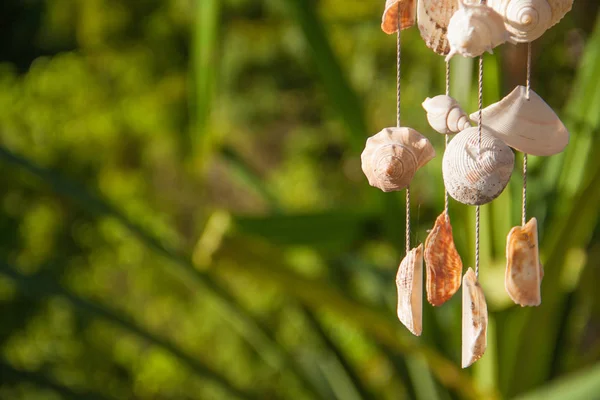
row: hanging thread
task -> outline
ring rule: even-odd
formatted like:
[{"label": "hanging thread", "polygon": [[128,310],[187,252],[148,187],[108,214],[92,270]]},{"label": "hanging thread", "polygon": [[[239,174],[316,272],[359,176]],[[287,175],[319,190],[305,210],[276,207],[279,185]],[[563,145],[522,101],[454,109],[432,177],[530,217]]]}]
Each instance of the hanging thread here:
[{"label": "hanging thread", "polygon": [[[478,100],[478,157],[481,151],[482,135],[482,121],[483,99],[483,55],[479,57],[479,77],[478,81],[479,85]],[[475,269],[476,277],[479,278],[480,250],[480,207],[478,204],[476,207],[476,215],[475,238]],[[481,2],[484,4],[484,1]]]},{"label": "hanging thread", "polygon": [[[450,63],[448,60],[445,65],[445,92],[446,96],[450,96]],[[444,210],[446,217],[448,217],[449,207],[449,195],[447,190],[444,186],[445,193],[444,198]],[[447,148],[449,141],[449,135],[447,134],[443,136],[445,136],[445,148]]]},{"label": "hanging thread", "polygon": [[[522,204],[522,225],[524,226],[526,223],[527,189],[527,177],[528,155],[527,153],[523,153],[523,181]],[[530,99],[531,77],[531,42],[529,42],[527,46],[527,61],[526,84],[526,99],[529,100]]]}]

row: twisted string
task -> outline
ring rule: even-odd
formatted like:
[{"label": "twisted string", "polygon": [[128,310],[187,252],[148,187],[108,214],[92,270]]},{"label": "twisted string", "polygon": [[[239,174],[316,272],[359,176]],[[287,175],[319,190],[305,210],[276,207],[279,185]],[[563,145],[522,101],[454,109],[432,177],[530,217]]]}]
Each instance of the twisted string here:
[{"label": "twisted string", "polygon": [[[478,108],[478,156],[480,156],[482,140],[482,121],[483,99],[483,54],[479,59],[479,77]],[[475,269],[476,277],[479,278],[480,252],[480,207],[478,204],[476,207],[475,246]],[[485,2],[482,0],[482,5]]]},{"label": "twisted string", "polygon": [[[446,62],[445,75],[445,93],[448,97],[450,94],[450,61]],[[445,191],[444,198],[444,210],[446,217],[448,217],[449,205],[449,195],[447,190],[444,186]],[[447,148],[449,141],[449,136],[447,133],[445,136],[445,148]]]},{"label": "twisted string", "polygon": [[[522,225],[526,225],[527,214],[526,216],[527,198],[527,176],[528,154],[524,152],[523,157],[523,181],[522,204]],[[526,87],[526,99],[529,100],[530,98],[531,82],[531,42],[529,42],[527,48],[527,64]]]}]

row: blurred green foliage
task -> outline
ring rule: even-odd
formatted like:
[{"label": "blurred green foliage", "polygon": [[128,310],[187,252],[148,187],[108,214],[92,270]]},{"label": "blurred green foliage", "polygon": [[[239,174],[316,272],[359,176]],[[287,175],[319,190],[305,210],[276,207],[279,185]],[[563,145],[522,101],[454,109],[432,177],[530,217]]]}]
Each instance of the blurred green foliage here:
[{"label": "blurred green foliage", "polygon": [[[424,307],[424,336],[415,339],[396,321],[394,275],[403,253],[404,212],[403,193],[384,194],[366,184],[358,160],[366,137],[395,122],[395,38],[382,34],[378,24],[384,1],[298,0],[4,0],[0,6],[0,189],[0,398],[5,399],[410,399],[600,399],[600,301],[594,284],[600,279],[600,158],[592,156],[600,147],[600,25],[596,3],[579,0],[564,20],[534,43],[534,89],[557,110],[573,133],[566,153],[549,158],[530,157],[529,215],[538,217],[545,272],[542,306],[530,310],[513,306],[503,290],[505,236],[520,220],[520,169],[499,200],[482,208],[482,282],[491,312],[487,354],[469,370],[460,370],[460,295],[441,308]],[[416,28],[403,33],[402,121],[431,137],[439,156],[419,172],[413,186],[413,244],[423,241],[443,205],[441,162],[443,139],[428,127],[420,102],[443,91],[444,65],[422,42]],[[525,46],[505,45],[485,60],[485,104],[495,101],[525,79]],[[474,262],[474,209],[452,202],[450,208],[458,248],[467,266]],[[473,60],[458,59],[452,62],[452,93],[470,111],[476,105]]]}]

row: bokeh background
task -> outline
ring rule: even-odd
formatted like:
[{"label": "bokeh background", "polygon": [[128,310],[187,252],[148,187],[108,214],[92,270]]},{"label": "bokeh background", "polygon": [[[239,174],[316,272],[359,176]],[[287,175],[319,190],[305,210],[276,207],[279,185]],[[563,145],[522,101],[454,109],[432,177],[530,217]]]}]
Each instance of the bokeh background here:
[{"label": "bokeh background", "polygon": [[[360,169],[360,153],[367,137],[395,123],[395,38],[379,31],[383,1],[295,0],[1,0],[0,11],[0,399],[420,399],[600,399],[600,223],[600,20],[596,1],[576,0],[572,13],[533,44],[533,87],[559,114],[573,134],[567,151],[551,158],[530,158],[528,215],[538,217],[544,273],[542,306],[531,309],[516,308],[504,293],[505,237],[512,226],[520,224],[521,154],[509,187],[497,201],[483,207],[481,280],[490,312],[487,354],[470,369],[460,369],[461,293],[440,309],[425,304],[423,337],[415,338],[396,320],[394,275],[404,252],[404,193],[383,193],[369,186]],[[418,173],[412,186],[412,245],[422,242],[444,205],[441,166],[444,139],[428,127],[421,101],[444,91],[443,59],[429,51],[414,28],[403,33],[402,121],[431,138],[439,155]],[[485,58],[485,105],[496,101],[525,80],[526,46],[506,45]],[[474,209],[452,202],[450,206],[456,241],[466,267],[474,264]],[[469,112],[476,108],[475,61],[456,58],[452,63],[452,93]]]}]

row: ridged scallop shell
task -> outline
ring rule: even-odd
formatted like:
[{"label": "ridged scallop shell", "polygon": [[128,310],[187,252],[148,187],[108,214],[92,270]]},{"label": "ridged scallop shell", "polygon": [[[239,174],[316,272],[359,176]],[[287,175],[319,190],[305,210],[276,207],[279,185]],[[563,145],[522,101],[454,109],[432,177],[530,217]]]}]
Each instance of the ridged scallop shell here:
[{"label": "ridged scallop shell", "polygon": [[[569,133],[565,126],[549,105],[531,89],[528,101],[525,86],[517,86],[511,93],[500,101],[485,108],[482,113],[484,128],[511,147],[528,154],[539,156],[547,156],[563,152],[569,141]],[[478,111],[469,116],[474,121],[478,121]]]},{"label": "ridged scallop shell", "polygon": [[423,283],[423,246],[422,244],[415,248],[410,250],[401,263],[398,270],[396,278],[397,293],[398,295],[397,314],[400,321],[416,336],[420,336],[422,332],[422,305]]},{"label": "ridged scallop shell", "polygon": [[512,228],[507,238],[507,246],[506,251],[507,261],[507,265],[505,277],[505,287],[508,294],[515,303],[522,306],[539,306],[541,303],[541,283],[543,276],[543,268],[539,259],[539,250],[538,241],[537,222],[536,218],[532,218],[526,225]]},{"label": "ridged scallop shell", "polygon": [[455,99],[446,95],[439,95],[432,98],[428,98],[421,104],[427,113],[427,118],[429,123],[433,129],[442,134],[457,133],[471,126],[468,115],[463,110]]},{"label": "ridged scallop shell", "polygon": [[514,167],[514,155],[511,149],[499,139],[495,138],[486,128],[482,129],[481,144],[481,150],[479,150],[478,127],[471,127],[457,134],[449,144],[444,154],[442,168],[444,182],[450,196],[461,203],[471,205],[480,205],[490,202],[500,195],[509,181]]},{"label": "ridged scallop shell", "polygon": [[461,1],[457,11],[450,20],[447,32],[447,37],[450,49],[445,61],[449,61],[454,55],[459,54],[465,57],[478,57],[486,51],[491,53],[493,48],[507,41],[510,36],[505,26],[503,17],[491,8],[485,5],[479,4],[466,4]]},{"label": "ridged scallop shell", "polygon": [[419,0],[417,8],[417,21],[420,33],[427,46],[436,53],[442,55],[446,55],[450,50],[449,44],[446,37],[448,25],[452,16],[458,8],[458,0]]},{"label": "ridged scallop shell", "polygon": [[461,283],[462,269],[462,261],[455,246],[449,216],[444,212],[437,218],[433,228],[426,239],[425,246],[424,256],[427,274],[426,283],[427,298],[430,304],[434,306],[440,306],[452,297],[460,287]]},{"label": "ridged scallop shell", "polygon": [[491,7],[503,16],[506,27],[510,34],[510,41],[514,43],[519,43],[530,42],[542,36],[545,31],[559,22],[572,8],[573,0],[488,0],[487,5]]},{"label": "ridged scallop shell", "polygon": [[398,13],[400,13],[400,26],[402,30],[412,27],[415,23],[416,15],[416,8],[417,0],[386,0],[385,9],[382,18],[381,28],[385,33],[390,34],[396,33],[398,30]]},{"label": "ridged scallop shell", "polygon": [[384,129],[367,140],[365,149],[361,155],[362,169],[368,179],[370,185],[379,188],[385,192],[398,191],[407,187],[413,178],[416,171],[435,157],[435,151],[429,140],[412,128],[402,127],[393,127]]},{"label": "ridged scallop shell", "polygon": [[482,357],[485,352],[487,345],[487,333],[488,317],[486,300],[482,289],[473,270],[470,267],[463,278],[462,311],[462,368],[466,368]]}]

